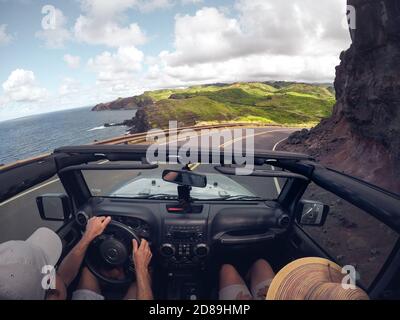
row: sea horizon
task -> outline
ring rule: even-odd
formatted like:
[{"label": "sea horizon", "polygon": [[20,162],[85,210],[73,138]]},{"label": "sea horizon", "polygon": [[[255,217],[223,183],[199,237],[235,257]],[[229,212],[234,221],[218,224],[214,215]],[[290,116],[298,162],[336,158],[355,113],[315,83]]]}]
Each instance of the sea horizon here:
[{"label": "sea horizon", "polygon": [[124,126],[106,127],[106,123],[113,124],[122,122],[135,116],[136,110],[103,111],[99,112],[91,111],[92,107],[81,107],[55,111],[0,121],[0,135],[2,138],[0,144],[0,165],[32,157],[49,152],[60,146],[89,144],[99,140],[103,140],[123,135],[127,133],[128,128]]},{"label": "sea horizon", "polygon": [[54,110],[37,113],[32,114],[24,116],[20,116],[13,118],[4,119],[0,119],[0,123],[16,120],[29,118],[32,117],[44,115],[49,114],[62,112],[67,111],[77,110],[82,109],[91,109],[95,106],[92,105],[88,106],[75,107],[71,108],[58,110]]}]

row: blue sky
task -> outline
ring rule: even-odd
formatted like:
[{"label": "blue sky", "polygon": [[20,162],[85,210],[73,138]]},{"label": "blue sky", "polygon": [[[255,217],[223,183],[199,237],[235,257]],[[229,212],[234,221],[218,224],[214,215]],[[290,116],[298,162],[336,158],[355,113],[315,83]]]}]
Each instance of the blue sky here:
[{"label": "blue sky", "polygon": [[[346,0],[327,0],[320,3],[310,0],[213,0],[68,0],[63,1],[21,0],[0,0],[0,121],[33,114],[90,105],[159,88],[180,87],[196,84],[219,82],[277,80],[290,80],[316,82],[332,81],[340,52],[350,45],[348,31],[343,25],[346,9]],[[42,21],[51,15],[54,19],[46,20],[50,29],[43,29]],[[51,5],[51,10],[44,15],[41,8]]]}]

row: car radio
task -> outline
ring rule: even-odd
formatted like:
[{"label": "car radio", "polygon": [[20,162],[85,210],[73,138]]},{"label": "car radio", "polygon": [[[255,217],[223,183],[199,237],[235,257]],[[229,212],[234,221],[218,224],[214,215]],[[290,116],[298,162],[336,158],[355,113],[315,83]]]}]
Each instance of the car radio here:
[{"label": "car radio", "polygon": [[164,243],[161,245],[160,250],[161,255],[166,259],[166,263],[171,267],[178,268],[192,266],[200,264],[207,256],[209,252],[209,249],[207,245],[206,233],[204,229],[204,225],[167,225],[164,232]]}]

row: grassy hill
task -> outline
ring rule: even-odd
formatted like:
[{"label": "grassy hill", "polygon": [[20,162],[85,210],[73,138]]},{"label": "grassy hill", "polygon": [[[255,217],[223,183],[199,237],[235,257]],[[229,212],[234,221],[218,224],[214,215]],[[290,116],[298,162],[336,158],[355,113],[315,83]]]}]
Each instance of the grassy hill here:
[{"label": "grassy hill", "polygon": [[280,82],[270,82],[266,83],[243,83],[197,86],[181,89],[158,90],[144,93],[141,98],[149,98],[153,100],[154,104],[146,106],[140,110],[146,115],[140,119],[147,119],[149,127],[165,128],[170,120],[178,120],[181,125],[194,125],[200,123],[211,123],[232,121],[239,122],[253,122],[291,126],[314,126],[323,118],[330,116],[335,100],[334,93],[329,85],[317,85],[300,83]]}]

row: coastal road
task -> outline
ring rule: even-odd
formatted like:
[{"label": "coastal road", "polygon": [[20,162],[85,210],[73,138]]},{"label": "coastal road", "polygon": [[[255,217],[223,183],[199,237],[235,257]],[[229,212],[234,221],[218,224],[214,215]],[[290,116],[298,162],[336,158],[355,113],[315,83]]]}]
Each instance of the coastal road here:
[{"label": "coastal road", "polygon": [[[9,240],[25,240],[33,231],[42,226],[46,226],[54,230],[58,229],[62,225],[57,222],[46,222],[41,220],[36,205],[36,197],[48,193],[65,193],[63,187],[56,176],[55,178],[45,182],[26,191],[0,204],[0,243]],[[290,134],[298,129],[283,128],[275,127],[254,128],[254,134],[250,134],[249,138],[254,138],[254,148],[264,150],[275,150],[279,144],[287,138]],[[108,189],[113,187],[115,183],[134,178],[139,172],[132,171],[130,172],[108,172],[104,174],[96,174],[92,171],[85,177],[88,181],[88,185],[93,186],[94,192],[104,193]],[[264,197],[273,198],[280,192],[281,183],[276,179],[267,179],[243,177],[234,177],[232,178],[260,196],[260,190],[262,190]],[[216,172],[212,167],[205,165],[198,165],[195,172],[204,173]],[[237,141],[232,139],[221,144],[225,148]],[[160,174],[165,167],[160,166],[159,170]],[[245,139],[239,139],[244,143]]]}]

